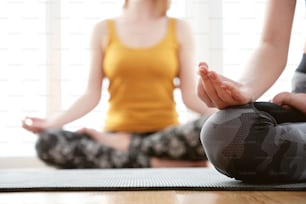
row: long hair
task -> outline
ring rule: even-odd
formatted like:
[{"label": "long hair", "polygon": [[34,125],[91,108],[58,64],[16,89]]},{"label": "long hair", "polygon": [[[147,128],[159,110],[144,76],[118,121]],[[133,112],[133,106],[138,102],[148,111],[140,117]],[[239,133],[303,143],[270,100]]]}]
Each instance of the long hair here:
[{"label": "long hair", "polygon": [[[166,14],[170,6],[170,0],[152,0],[154,3],[155,11],[158,16],[166,16]],[[128,4],[129,0],[125,0],[123,7],[123,8],[127,8],[128,6]]]}]

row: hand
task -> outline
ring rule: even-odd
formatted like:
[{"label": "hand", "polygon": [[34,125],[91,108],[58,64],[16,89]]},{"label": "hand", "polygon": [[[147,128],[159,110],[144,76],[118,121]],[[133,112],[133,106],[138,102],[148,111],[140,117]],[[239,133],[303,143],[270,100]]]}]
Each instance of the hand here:
[{"label": "hand", "polygon": [[288,108],[292,107],[296,109],[301,111],[306,114],[306,94],[304,93],[296,93],[282,92],[278,94],[272,99],[272,103],[274,103],[282,106],[286,108],[286,107]]},{"label": "hand", "polygon": [[198,85],[198,96],[210,107],[216,107],[220,109],[223,109],[229,106],[242,105],[251,102],[252,100],[251,94],[247,91],[245,89],[242,84],[239,83],[220,75],[215,72],[208,69],[208,65],[203,62],[199,64],[199,71],[200,79]]},{"label": "hand", "polygon": [[25,129],[34,133],[38,133],[43,131],[49,127],[51,127],[46,119],[31,117],[27,117],[23,120],[22,121],[22,127]]}]

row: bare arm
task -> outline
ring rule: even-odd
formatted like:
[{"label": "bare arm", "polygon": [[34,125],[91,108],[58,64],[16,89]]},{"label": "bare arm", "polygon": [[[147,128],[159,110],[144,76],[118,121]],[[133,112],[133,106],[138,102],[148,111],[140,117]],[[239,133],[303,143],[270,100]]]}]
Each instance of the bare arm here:
[{"label": "bare arm", "polygon": [[258,47],[253,54],[247,64],[243,74],[238,82],[233,81],[214,72],[209,70],[206,64],[202,63],[199,68],[199,72],[201,79],[198,90],[198,96],[211,107],[216,107],[222,109],[229,106],[246,104],[259,98],[278,78],[286,66],[289,46],[294,14],[295,10],[296,0],[268,0],[267,12],[261,40]]},{"label": "bare arm", "polygon": [[203,102],[200,99],[197,95],[196,82],[197,84],[196,78],[196,74],[194,68],[194,57],[195,53],[194,42],[191,29],[189,25],[185,22],[181,20],[177,20],[177,37],[180,44],[179,52],[178,57],[179,55],[179,69],[180,87],[182,95],[182,99],[185,105],[190,109],[198,113],[205,114],[212,114],[215,110],[214,108],[210,108]]},{"label": "bare arm", "polygon": [[23,120],[23,127],[28,130],[34,132],[38,132],[42,131],[47,128],[53,127],[58,128],[83,116],[93,109],[100,101],[102,85],[103,77],[103,70],[102,66],[103,56],[103,48],[105,43],[106,29],[105,22],[101,22],[96,24],[93,30],[90,45],[91,52],[90,65],[90,70],[88,80],[87,87],[84,93],[66,110],[58,114],[46,119],[34,118],[28,118],[33,121],[27,123]]},{"label": "bare arm", "polygon": [[85,91],[68,109],[61,113],[47,120],[54,126],[61,126],[77,119],[83,116],[89,112],[99,103],[101,95],[101,90],[103,78],[102,59],[103,61],[103,36],[105,36],[106,29],[105,28],[105,22],[101,22],[96,24],[93,31],[90,44],[91,53],[90,60],[90,70],[88,80],[87,87]]},{"label": "bare arm", "polygon": [[269,0],[265,22],[263,29],[262,36],[259,46],[250,59],[246,67],[245,71],[240,80],[247,90],[251,92],[254,100],[261,96],[267,89],[269,89],[278,78],[286,66],[289,46],[292,27],[296,3],[296,0]]}]

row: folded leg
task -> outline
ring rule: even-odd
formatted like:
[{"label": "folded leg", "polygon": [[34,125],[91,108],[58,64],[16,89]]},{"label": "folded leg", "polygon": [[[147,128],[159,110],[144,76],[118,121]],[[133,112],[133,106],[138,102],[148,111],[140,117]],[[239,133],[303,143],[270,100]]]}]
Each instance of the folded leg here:
[{"label": "folded leg", "polygon": [[36,144],[36,148],[39,158],[46,162],[48,164],[60,168],[142,168],[150,166],[149,158],[145,155],[140,153],[134,154],[129,152],[119,151],[110,147],[106,146],[101,143],[96,142],[86,135],[81,135],[77,133],[58,129],[51,129],[41,133]]},{"label": "folded leg", "polygon": [[200,135],[201,129],[208,116],[204,116],[196,120],[191,121],[185,124],[171,127],[161,131],[151,134],[147,136],[143,136],[133,135],[129,150],[134,153],[139,152],[143,153],[149,156],[163,158],[178,160],[200,161],[207,159],[201,144]]},{"label": "folded leg", "polygon": [[[278,123],[282,120],[276,117],[283,115],[286,110],[280,106],[276,107],[272,104],[266,103],[251,103],[243,106],[232,107],[218,112],[211,116],[209,120],[204,124],[201,135],[201,139],[208,158],[217,169],[224,174],[240,180],[261,182],[280,181],[299,181],[306,180],[306,114],[303,118],[305,122],[302,121],[298,122],[289,120]],[[271,106],[275,109],[269,112],[264,109]]]}]

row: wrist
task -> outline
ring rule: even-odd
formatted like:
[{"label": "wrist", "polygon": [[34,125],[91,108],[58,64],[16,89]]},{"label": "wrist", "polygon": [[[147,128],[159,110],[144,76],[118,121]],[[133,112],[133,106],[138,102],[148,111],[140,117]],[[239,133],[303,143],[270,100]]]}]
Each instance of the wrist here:
[{"label": "wrist", "polygon": [[59,120],[57,120],[54,118],[50,118],[46,119],[46,128],[62,128],[63,125],[60,123],[59,124]]}]

